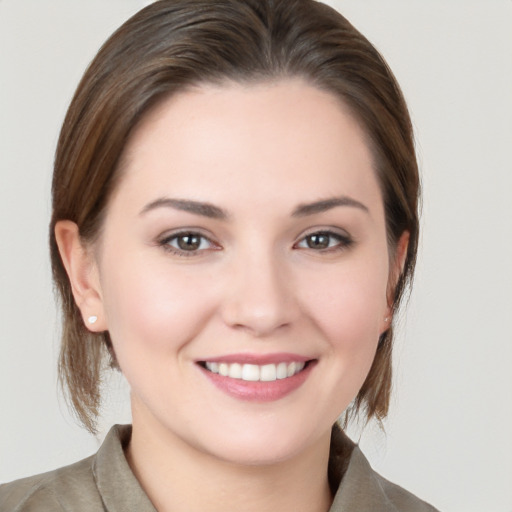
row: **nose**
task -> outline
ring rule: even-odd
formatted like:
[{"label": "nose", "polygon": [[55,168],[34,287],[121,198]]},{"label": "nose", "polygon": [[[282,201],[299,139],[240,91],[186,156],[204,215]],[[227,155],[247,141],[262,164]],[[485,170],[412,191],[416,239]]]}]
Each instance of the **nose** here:
[{"label": "nose", "polygon": [[293,287],[293,282],[284,264],[270,254],[260,254],[254,254],[249,258],[240,258],[233,266],[227,284],[227,289],[222,309],[223,321],[231,327],[246,331],[256,337],[265,337],[292,324],[298,317],[298,307]]}]

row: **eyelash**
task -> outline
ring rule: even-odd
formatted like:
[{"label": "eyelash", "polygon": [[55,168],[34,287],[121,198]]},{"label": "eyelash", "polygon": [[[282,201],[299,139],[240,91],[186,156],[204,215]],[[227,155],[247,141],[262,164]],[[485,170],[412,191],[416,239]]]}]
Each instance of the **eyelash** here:
[{"label": "eyelash", "polygon": [[[341,234],[341,233],[326,229],[327,230],[322,230],[314,231],[302,237],[300,241],[293,246],[298,248],[302,243],[306,243],[314,237],[328,237],[329,241],[327,247],[315,249],[311,247],[300,247],[300,248],[312,250],[312,251],[322,253],[330,253],[343,251],[349,249],[354,244],[354,240],[347,234]],[[334,239],[334,245],[330,245]]]},{"label": "eyelash", "polygon": [[[206,236],[196,231],[181,231],[183,232],[174,233],[161,239],[158,243],[164,250],[180,257],[194,257],[206,250],[218,250],[219,246]],[[186,237],[196,238],[200,239],[199,246],[197,249],[191,250],[187,250],[172,246],[171,242],[175,241],[179,244],[178,240]],[[200,248],[206,240],[210,247],[204,248]]]},{"label": "eyelash", "polygon": [[[161,239],[158,243],[164,250],[180,257],[192,257],[197,256],[205,251],[212,250],[218,250],[221,248],[209,238],[199,232],[193,231],[181,231],[183,232],[174,233]],[[305,249],[320,253],[329,253],[340,252],[348,249],[354,244],[354,240],[348,235],[341,234],[330,230],[319,230],[310,233],[302,237],[298,242],[293,245],[293,249]],[[179,239],[182,239],[186,237],[195,238],[199,239],[199,246],[195,249],[191,250],[187,250],[171,245],[172,242],[179,243]],[[312,240],[313,237],[328,237],[329,241],[327,247],[315,248],[309,246],[301,248],[301,244],[308,244],[308,240]],[[200,246],[205,242],[210,246],[205,248]],[[332,245],[333,239],[335,243]]]}]

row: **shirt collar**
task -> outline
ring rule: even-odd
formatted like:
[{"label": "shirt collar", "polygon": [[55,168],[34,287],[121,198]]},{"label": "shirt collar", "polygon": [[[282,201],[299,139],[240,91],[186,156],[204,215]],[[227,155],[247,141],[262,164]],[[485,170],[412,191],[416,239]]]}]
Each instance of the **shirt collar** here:
[{"label": "shirt collar", "polygon": [[381,479],[373,470],[358,446],[354,444],[336,424],[332,431],[329,467],[330,484],[335,496],[329,512],[342,512],[354,510],[361,512],[397,512],[396,508],[390,501],[381,485]]},{"label": "shirt collar", "polygon": [[137,510],[137,512],[156,512],[156,510],[143,490],[128,464],[123,450],[127,445],[131,437],[131,425],[115,425],[109,432],[96,455],[93,465],[93,472],[97,487],[107,512],[125,512],[129,510]]},{"label": "shirt collar", "polygon": [[[372,469],[369,463],[360,450],[339,428],[335,427],[332,436],[329,469],[329,478],[335,497],[329,512],[340,512],[354,510],[361,512],[396,512],[396,508],[389,500],[381,485],[376,473]],[[96,455],[93,465],[93,472],[97,487],[107,512],[124,512],[128,510],[136,510],[140,512],[157,512],[132,472],[125,457],[124,450],[131,437],[131,425],[115,425],[109,432]]]}]

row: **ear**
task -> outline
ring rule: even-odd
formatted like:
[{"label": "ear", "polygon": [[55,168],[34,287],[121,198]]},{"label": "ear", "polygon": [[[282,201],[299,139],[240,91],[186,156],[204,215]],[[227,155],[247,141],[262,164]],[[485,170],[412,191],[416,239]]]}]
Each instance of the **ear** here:
[{"label": "ear", "polygon": [[107,329],[98,270],[95,257],[91,248],[84,245],[79,233],[78,227],[74,222],[67,220],[57,221],[55,228],[55,236],[61,258],[69,279],[75,301],[82,314],[85,326],[92,332],[101,332]]},{"label": "ear", "polygon": [[393,303],[396,287],[404,269],[409,244],[410,234],[408,231],[404,231],[400,237],[394,254],[390,262],[390,269],[387,292],[387,307],[386,316],[384,320],[384,332],[391,324],[393,312]]}]

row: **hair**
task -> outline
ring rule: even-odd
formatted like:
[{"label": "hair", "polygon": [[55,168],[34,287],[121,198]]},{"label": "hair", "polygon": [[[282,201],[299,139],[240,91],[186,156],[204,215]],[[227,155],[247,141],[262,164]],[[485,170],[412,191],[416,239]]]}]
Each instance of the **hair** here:
[{"label": "hair", "polygon": [[[57,146],[52,187],[53,210],[50,228],[50,244],[53,275],[62,310],[62,340],[59,361],[60,381],[78,418],[89,431],[94,432],[101,402],[100,388],[102,373],[108,365],[117,366],[109,332],[91,333],[85,327],[79,310],[74,301],[69,280],[60,257],[55,237],[55,224],[65,218],[76,223],[83,243],[92,243],[99,238],[109,198],[120,178],[120,162],[130,134],[149,109],[173,94],[195,85],[226,82],[253,83],[296,77],[339,98],[360,124],[367,137],[384,202],[389,252],[393,255],[400,237],[405,231],[409,231],[409,242],[402,274],[398,277],[390,298],[394,310],[398,307],[407,284],[411,281],[415,264],[418,240],[419,181],[411,121],[402,93],[389,67],[371,43],[334,9],[312,0],[160,0],[141,10],[119,28],[104,44],[86,71],[73,98],[64,121]],[[382,420],[388,413],[392,378],[391,364],[393,332],[392,325],[380,338],[372,367],[361,389],[346,413],[346,420],[364,412],[365,418]]]}]

